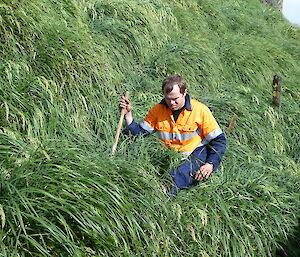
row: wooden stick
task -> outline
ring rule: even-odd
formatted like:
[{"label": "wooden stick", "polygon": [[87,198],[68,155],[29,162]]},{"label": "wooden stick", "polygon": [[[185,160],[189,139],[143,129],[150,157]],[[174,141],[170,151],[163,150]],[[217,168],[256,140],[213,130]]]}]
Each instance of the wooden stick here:
[{"label": "wooden stick", "polygon": [[227,130],[227,133],[230,134],[233,130],[234,125],[236,120],[237,120],[238,116],[235,114],[234,114],[231,120]]},{"label": "wooden stick", "polygon": [[[119,121],[116,134],[115,137],[114,144],[113,144],[111,156],[113,156],[115,154],[118,142],[119,137],[121,130],[124,117],[124,116],[126,112],[126,111],[127,110],[123,109],[122,108]],[[126,91],[125,96],[126,99],[130,98],[129,97],[129,93],[130,92]]]}]

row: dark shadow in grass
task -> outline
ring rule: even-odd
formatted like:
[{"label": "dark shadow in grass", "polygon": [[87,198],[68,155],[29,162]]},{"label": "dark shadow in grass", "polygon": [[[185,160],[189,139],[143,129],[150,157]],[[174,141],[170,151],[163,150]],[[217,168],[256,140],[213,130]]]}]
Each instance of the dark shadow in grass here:
[{"label": "dark shadow in grass", "polygon": [[[298,225],[294,234],[288,237],[287,241],[283,244],[282,245],[282,249],[277,250],[276,253],[275,257],[299,257],[300,255],[300,225]],[[300,224],[300,217],[298,220],[298,224]]]}]

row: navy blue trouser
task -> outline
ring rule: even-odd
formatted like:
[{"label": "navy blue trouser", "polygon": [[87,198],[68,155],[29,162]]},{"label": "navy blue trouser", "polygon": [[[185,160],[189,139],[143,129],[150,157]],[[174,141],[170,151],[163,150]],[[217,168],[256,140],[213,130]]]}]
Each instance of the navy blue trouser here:
[{"label": "navy blue trouser", "polygon": [[169,189],[169,194],[172,196],[177,195],[177,194],[181,189],[185,189],[190,188],[198,184],[198,181],[194,179],[195,175],[195,174],[200,168],[203,164],[204,166],[207,155],[207,149],[204,145],[204,147],[200,147],[196,148],[190,156],[182,163],[177,167],[173,169],[170,170],[170,174],[173,181],[172,182]]}]

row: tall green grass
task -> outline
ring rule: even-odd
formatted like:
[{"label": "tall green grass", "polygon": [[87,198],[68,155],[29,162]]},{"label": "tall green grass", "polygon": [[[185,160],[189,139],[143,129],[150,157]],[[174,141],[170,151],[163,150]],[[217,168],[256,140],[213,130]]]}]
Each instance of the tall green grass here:
[{"label": "tall green grass", "polygon": [[[235,0],[139,1],[101,0],[63,1],[2,1],[0,8],[0,218],[1,256],[253,256],[275,256],[278,249],[284,248],[288,241],[297,231],[299,216],[299,115],[300,35],[299,28],[292,26],[275,10],[262,4],[257,0],[241,1]],[[190,94],[210,107],[225,132],[232,115],[239,116],[233,131],[228,137],[228,148],[222,165],[211,179],[190,190],[181,192],[176,199],[169,201],[164,192],[164,185],[169,169],[180,163],[180,155],[170,150],[165,150],[155,138],[131,137],[121,136],[116,157],[109,157],[119,116],[118,101],[126,89],[130,91],[136,120],[141,120],[149,108],[161,99],[161,82],[165,76],[175,73],[183,75],[187,79]],[[283,76],[283,102],[280,111],[271,106],[271,83],[274,74]]]}]

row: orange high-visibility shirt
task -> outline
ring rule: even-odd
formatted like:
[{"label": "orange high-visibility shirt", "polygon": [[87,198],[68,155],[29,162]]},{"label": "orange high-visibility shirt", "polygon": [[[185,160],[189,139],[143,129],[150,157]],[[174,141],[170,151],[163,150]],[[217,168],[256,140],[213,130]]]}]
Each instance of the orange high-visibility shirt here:
[{"label": "orange high-visibility shirt", "polygon": [[176,122],[173,117],[171,109],[166,106],[163,102],[155,105],[148,113],[145,118],[139,125],[150,133],[157,132],[159,138],[166,146],[174,149],[175,150],[183,152],[184,155],[188,155],[197,147],[206,145],[213,139],[223,133],[208,107],[202,103],[187,96],[186,101],[186,107],[180,114]]}]

